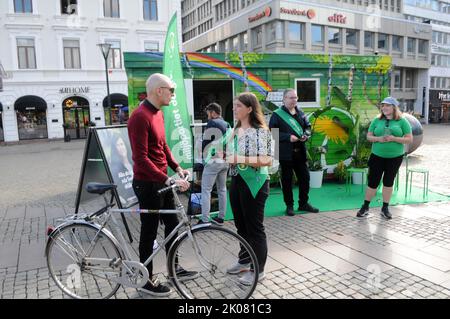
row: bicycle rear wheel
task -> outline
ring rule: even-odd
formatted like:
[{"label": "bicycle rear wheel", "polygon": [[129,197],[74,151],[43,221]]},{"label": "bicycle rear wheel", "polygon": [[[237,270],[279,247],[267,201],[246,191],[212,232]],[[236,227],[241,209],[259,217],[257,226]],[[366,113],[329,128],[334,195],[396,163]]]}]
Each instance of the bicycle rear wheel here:
[{"label": "bicycle rear wheel", "polygon": [[[114,295],[121,285],[113,280],[119,278],[121,271],[120,263],[121,257],[120,250],[109,236],[98,228],[92,225],[83,223],[72,223],[56,229],[50,236],[47,243],[46,248],[47,265],[51,276],[59,288],[65,293],[73,298],[82,299],[98,299],[102,298],[107,299]],[[119,261],[119,266],[115,266],[115,261]]]},{"label": "bicycle rear wheel", "polygon": [[[228,274],[227,270],[239,260],[239,256],[246,256],[249,263],[254,266],[255,271],[254,273],[258,274],[258,265],[256,256],[248,243],[241,237],[237,234],[225,228],[212,226],[202,227],[192,229],[193,241],[186,231],[172,246],[168,255],[168,273],[174,285],[182,297],[190,299],[246,299],[250,297],[254,290],[257,284],[257,276],[253,276],[253,282],[249,285],[245,285],[240,282],[238,275]],[[181,276],[177,275],[176,269],[180,266],[188,271],[194,271],[199,274],[195,278],[187,280]]]}]

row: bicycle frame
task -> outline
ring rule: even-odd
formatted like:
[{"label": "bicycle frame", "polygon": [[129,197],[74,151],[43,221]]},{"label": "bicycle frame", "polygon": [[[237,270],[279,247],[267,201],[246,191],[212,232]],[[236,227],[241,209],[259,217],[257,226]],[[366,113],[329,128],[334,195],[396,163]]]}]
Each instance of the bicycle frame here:
[{"label": "bicycle frame", "polygon": [[[152,210],[142,209],[112,209],[110,204],[108,204],[109,207],[106,212],[107,217],[101,227],[103,230],[111,217],[118,238],[119,246],[122,250],[124,254],[125,260],[133,261],[133,259],[129,249],[129,245],[127,244],[114,214],[118,213],[139,214],[143,214],[147,213],[152,214],[176,214],[181,215],[181,219],[179,223],[157,248],[153,252],[152,254],[142,265],[147,266],[163,248],[178,232],[181,228],[185,228],[184,232],[178,235],[174,242],[186,232],[192,243],[197,258],[204,267],[208,267],[208,262],[203,257],[195,238],[192,236],[190,221],[180,200],[176,191],[176,186],[170,186],[171,190],[173,194],[175,203],[175,209]],[[194,226],[195,228],[208,227],[209,224]],[[105,200],[107,202],[106,197]]]}]

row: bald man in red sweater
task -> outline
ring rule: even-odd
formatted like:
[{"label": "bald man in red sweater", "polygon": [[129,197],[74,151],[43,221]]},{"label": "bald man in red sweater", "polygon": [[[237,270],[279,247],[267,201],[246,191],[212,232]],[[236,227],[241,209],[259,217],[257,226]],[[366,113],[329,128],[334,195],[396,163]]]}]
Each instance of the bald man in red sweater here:
[{"label": "bald man in red sweater", "polygon": [[[175,209],[174,201],[172,192],[168,192],[160,196],[156,193],[161,189],[170,185],[176,184],[181,191],[186,191],[189,187],[189,183],[183,179],[174,180],[168,176],[167,166],[176,171],[182,179],[190,172],[181,168],[174,158],[168,146],[166,140],[162,107],[169,105],[174,93],[174,84],[168,77],[162,74],[155,73],[149,77],[146,83],[147,97],[132,114],[128,121],[128,132],[132,150],[134,179],[133,180],[133,188],[138,200],[141,209]],[[141,214],[141,227],[139,249],[140,261],[144,263],[153,252],[153,243],[156,238],[160,219],[164,224],[166,238],[178,224],[178,218],[176,214]],[[150,277],[149,282],[139,290],[155,296],[166,296],[170,294],[170,288],[152,279],[153,272],[152,261],[147,266]],[[194,277],[199,274],[178,267],[177,274],[186,280]],[[168,252],[173,240],[166,244],[166,252]]]}]

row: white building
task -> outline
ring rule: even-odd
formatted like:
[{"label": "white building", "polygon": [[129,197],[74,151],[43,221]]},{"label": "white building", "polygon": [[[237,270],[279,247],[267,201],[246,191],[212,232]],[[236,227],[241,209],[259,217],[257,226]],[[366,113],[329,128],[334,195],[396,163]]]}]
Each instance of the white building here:
[{"label": "white building", "polygon": [[428,79],[429,87],[429,111],[429,118],[431,122],[450,121],[450,0],[430,0],[426,1],[422,0],[404,0],[404,13],[409,20],[420,22],[426,22],[431,24],[433,34],[431,48],[431,66]]},{"label": "white building", "polygon": [[[110,113],[114,124],[119,123],[127,113],[127,81],[122,52],[129,51],[163,50],[165,35],[169,21],[173,13],[180,10],[180,0],[1,0],[0,8],[0,61],[3,66],[3,92],[0,92],[0,141],[11,142],[27,139],[64,138],[64,125],[72,138],[82,138],[86,136],[87,126],[94,123],[99,127],[111,123]],[[100,43],[110,43],[111,47],[108,59],[109,88],[112,108],[108,108],[105,61],[98,45]],[[181,28],[181,18],[178,14],[178,23]]]}]

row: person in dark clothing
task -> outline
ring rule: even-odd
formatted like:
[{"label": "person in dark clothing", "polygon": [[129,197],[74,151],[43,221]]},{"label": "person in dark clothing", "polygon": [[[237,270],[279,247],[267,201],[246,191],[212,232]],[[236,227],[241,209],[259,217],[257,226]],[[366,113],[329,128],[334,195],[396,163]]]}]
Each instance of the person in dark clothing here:
[{"label": "person in dark clothing", "polygon": [[[173,194],[169,192],[160,196],[156,193],[162,188],[176,184],[181,191],[186,191],[189,187],[189,183],[183,179],[175,180],[169,177],[167,169],[169,165],[182,179],[190,172],[181,168],[174,158],[166,141],[163,115],[161,108],[169,104],[174,94],[174,84],[166,75],[155,73],[150,76],[146,83],[147,97],[131,115],[128,122],[128,133],[132,149],[133,169],[134,175],[133,188],[139,202],[140,209],[175,209]],[[164,224],[166,238],[178,224],[178,218],[176,214],[140,214],[141,226],[139,249],[140,261],[144,263],[153,252],[153,244],[156,237],[160,219]],[[155,296],[166,296],[171,292],[170,288],[152,279],[153,270],[151,261],[147,266],[150,277],[149,282],[139,290]],[[191,272],[178,267],[177,273],[186,279],[192,278],[199,275],[195,272]],[[173,241],[173,239],[166,244],[166,252],[168,251]]]},{"label": "person in dark clothing", "polygon": [[[216,145],[226,133],[230,126],[221,116],[222,111],[220,105],[216,103],[210,103],[205,109],[208,116],[208,121],[203,136],[202,148],[205,161],[201,185],[201,206],[202,216],[198,223],[204,223],[209,221],[209,217],[211,205],[211,191],[215,182],[219,201],[219,212],[218,216],[213,218],[212,222],[218,225],[223,225],[226,211],[227,201],[227,194],[226,181],[228,168],[229,166],[224,159],[223,145]],[[212,146],[217,147],[217,151],[208,149]]]},{"label": "person in dark clothing", "polygon": [[316,213],[320,211],[309,203],[309,185],[310,177],[307,165],[307,155],[305,143],[310,136],[310,124],[306,116],[297,106],[298,95],[294,89],[285,89],[283,96],[283,101],[284,105],[272,114],[269,124],[270,129],[276,128],[279,129],[279,159],[281,170],[281,179],[284,201],[286,205],[286,214],[290,216],[294,216],[293,203],[294,205],[292,186],[293,172],[295,172],[299,187],[299,191],[298,210]]}]

